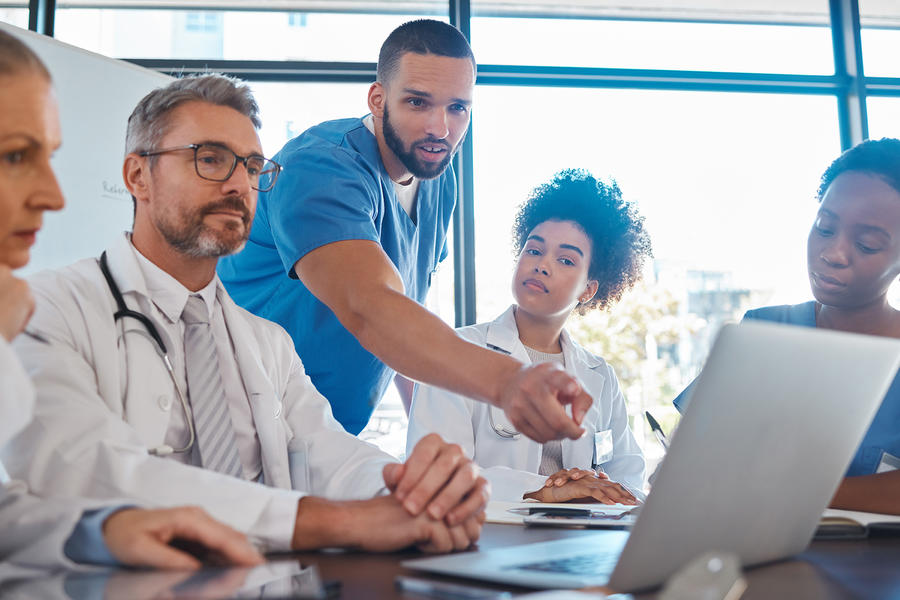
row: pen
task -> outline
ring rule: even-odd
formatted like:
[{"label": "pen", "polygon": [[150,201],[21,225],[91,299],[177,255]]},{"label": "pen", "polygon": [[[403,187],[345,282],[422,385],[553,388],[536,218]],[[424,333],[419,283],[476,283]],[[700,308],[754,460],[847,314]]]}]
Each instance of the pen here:
[{"label": "pen", "polygon": [[655,418],[648,412],[650,411],[645,411],[645,414],[651,428],[660,444],[662,445],[665,450],[668,450],[668,443],[664,434],[659,424]]},{"label": "pen", "polygon": [[459,584],[408,577],[397,575],[395,579],[395,586],[402,592],[406,592],[451,600],[510,599],[512,595],[505,591]]}]

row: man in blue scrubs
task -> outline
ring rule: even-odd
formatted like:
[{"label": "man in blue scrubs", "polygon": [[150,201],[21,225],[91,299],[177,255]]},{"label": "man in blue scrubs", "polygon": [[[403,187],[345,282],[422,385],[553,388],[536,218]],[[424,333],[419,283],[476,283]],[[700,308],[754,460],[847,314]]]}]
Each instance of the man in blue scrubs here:
[{"label": "man in blue scrubs", "polygon": [[[525,366],[511,358],[461,340],[440,319],[422,307],[434,271],[447,254],[447,233],[456,197],[455,177],[449,163],[468,130],[475,77],[475,60],[468,43],[458,30],[439,21],[421,20],[400,25],[385,41],[379,56],[376,82],[368,89],[369,116],[321,123],[287,143],[274,159],[285,167],[275,189],[260,195],[256,219],[245,251],[220,262],[219,275],[235,301],[258,315],[280,323],[289,332],[315,386],[331,403],[334,415],[350,433],[360,433],[393,377],[394,372],[503,407],[519,431],[538,441],[581,436],[580,420],[592,402],[576,380],[552,363]],[[565,404],[572,404],[572,416],[566,414]]]}]

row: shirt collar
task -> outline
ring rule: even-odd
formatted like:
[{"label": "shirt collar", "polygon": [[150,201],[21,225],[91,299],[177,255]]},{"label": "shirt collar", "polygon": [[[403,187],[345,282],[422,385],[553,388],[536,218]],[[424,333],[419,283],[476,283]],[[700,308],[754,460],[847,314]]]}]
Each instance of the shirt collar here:
[{"label": "shirt collar", "polygon": [[156,265],[138,251],[133,244],[129,244],[144,278],[146,285],[147,296],[166,317],[172,323],[179,321],[189,296],[194,295],[200,295],[206,304],[210,319],[212,319],[219,281],[218,276],[214,276],[208,285],[196,292],[192,292],[185,287],[168,273]]}]

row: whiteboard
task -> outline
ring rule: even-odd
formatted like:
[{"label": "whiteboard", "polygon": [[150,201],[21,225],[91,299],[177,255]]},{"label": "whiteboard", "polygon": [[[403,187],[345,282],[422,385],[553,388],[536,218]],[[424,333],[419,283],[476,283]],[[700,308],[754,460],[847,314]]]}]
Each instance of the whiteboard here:
[{"label": "whiteboard", "polygon": [[121,232],[131,229],[133,213],[132,200],[122,181],[122,170],[127,120],[138,101],[153,89],[166,85],[173,78],[118,60],[112,59],[0,22],[0,29],[18,37],[41,57],[51,74],[60,108],[63,145],[53,158],[53,165],[66,201],[63,211],[45,213],[44,225],[32,250],[30,263],[20,274],[67,265],[81,258],[99,255]]}]

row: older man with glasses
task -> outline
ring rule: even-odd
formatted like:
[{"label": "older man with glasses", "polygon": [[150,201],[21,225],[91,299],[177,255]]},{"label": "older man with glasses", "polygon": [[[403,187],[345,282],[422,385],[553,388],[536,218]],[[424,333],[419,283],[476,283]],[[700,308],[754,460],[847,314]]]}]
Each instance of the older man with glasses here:
[{"label": "older man with glasses", "polygon": [[[442,552],[467,547],[479,536],[488,490],[473,464],[435,435],[421,442],[402,466],[387,454],[345,432],[333,418],[328,402],[312,386],[287,334],[281,328],[234,305],[215,274],[218,258],[242,248],[249,234],[258,192],[273,186],[281,167],[263,156],[256,130],[260,125],[257,106],[247,86],[216,74],[179,80],[144,97],[129,119],[123,175],[135,203],[134,228],[100,256],[33,279],[37,306],[31,328],[49,343],[25,338],[16,347],[37,388],[36,420],[8,448],[2,460],[38,494],[130,499],[152,506],[195,504],[273,551],[347,545],[379,552],[414,545]],[[388,491],[412,485],[421,504],[409,511]]]}]

